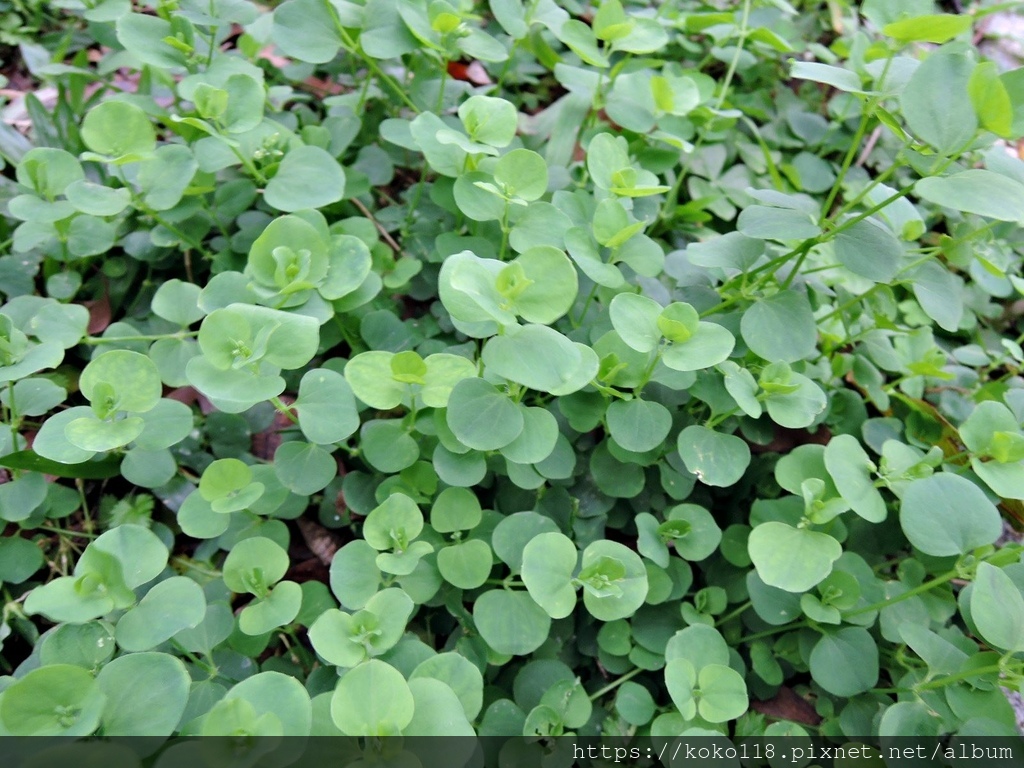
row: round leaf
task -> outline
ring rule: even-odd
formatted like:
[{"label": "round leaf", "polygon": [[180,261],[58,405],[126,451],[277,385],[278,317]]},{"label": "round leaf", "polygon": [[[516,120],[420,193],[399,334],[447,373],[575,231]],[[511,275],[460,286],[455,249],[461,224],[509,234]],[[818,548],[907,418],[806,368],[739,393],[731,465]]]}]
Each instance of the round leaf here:
[{"label": "round leaf", "polygon": [[339,201],[344,197],[346,181],[344,170],[329,153],[319,147],[308,145],[294,148],[286,154],[274,176],[267,185],[263,196],[266,203],[279,211],[291,212],[323,207]]},{"label": "round leaf", "polygon": [[939,557],[965,554],[979,547],[993,543],[1003,530],[999,512],[977,485],[962,477],[949,473],[940,473],[910,483],[904,492],[900,510],[900,524],[909,541],[924,553]]},{"label": "round leaf", "polygon": [[413,695],[404,677],[393,667],[379,660],[369,660],[350,670],[339,680],[331,700],[331,716],[336,726],[347,735],[359,737],[398,735],[413,719],[415,706]]},{"label": "round leaf", "polygon": [[750,450],[747,444],[739,437],[718,432],[703,426],[693,425],[683,430],[678,437],[677,446],[686,468],[697,476],[700,481],[710,486],[727,487],[739,481],[750,462]]},{"label": "round leaf", "polygon": [[473,378],[460,381],[452,390],[447,409],[447,423],[459,441],[469,448],[483,451],[500,449],[513,441],[523,431],[524,421],[521,412],[509,398],[483,379]]},{"label": "round leaf", "polygon": [[473,606],[473,619],[482,638],[497,653],[512,655],[526,655],[540,647],[548,638],[551,620],[545,611],[537,605],[527,592],[518,591],[490,590],[479,596]]},{"label": "round leaf", "polygon": [[828,576],[834,563],[842,554],[842,547],[836,539],[827,534],[794,527],[780,521],[771,521],[755,526],[750,535],[748,542],[749,553],[759,576],[768,585],[791,592],[805,592]]},{"label": "round leaf", "polygon": [[523,550],[522,561],[522,579],[534,601],[543,608],[551,618],[560,619],[570,615],[576,604],[576,588],[572,582],[577,563],[578,553],[575,544],[561,533],[553,532],[542,534],[532,539]]}]

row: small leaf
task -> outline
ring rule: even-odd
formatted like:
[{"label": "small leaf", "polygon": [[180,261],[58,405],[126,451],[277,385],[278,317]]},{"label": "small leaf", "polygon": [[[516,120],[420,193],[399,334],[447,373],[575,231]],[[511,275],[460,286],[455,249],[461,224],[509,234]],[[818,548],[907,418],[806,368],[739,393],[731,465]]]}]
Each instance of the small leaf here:
[{"label": "small leaf", "polygon": [[755,526],[748,539],[748,549],[758,575],[766,584],[794,593],[805,592],[823,580],[832,570],[833,563],[842,555],[842,547],[836,539],[827,534],[794,527],[782,522],[772,521]]}]

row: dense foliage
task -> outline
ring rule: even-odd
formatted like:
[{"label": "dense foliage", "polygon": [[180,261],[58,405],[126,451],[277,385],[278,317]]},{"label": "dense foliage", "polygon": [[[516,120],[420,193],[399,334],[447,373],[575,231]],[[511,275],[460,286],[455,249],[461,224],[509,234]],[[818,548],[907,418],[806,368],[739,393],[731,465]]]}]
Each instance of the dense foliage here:
[{"label": "dense foliage", "polygon": [[1018,544],[1004,545],[1004,521],[1024,522],[1023,165],[1014,142],[1024,134],[1024,69],[1001,73],[973,44],[990,2],[955,16],[925,0],[557,3],[552,0],[286,0],[271,11],[246,0],[178,0],[133,6],[126,0],[11,3],[3,46],[35,89],[4,111],[24,117],[2,125],[0,340],[2,583],[0,734],[268,734],[819,734],[828,736],[1015,733],[1014,716],[1000,689],[1024,680],[1024,564]]}]

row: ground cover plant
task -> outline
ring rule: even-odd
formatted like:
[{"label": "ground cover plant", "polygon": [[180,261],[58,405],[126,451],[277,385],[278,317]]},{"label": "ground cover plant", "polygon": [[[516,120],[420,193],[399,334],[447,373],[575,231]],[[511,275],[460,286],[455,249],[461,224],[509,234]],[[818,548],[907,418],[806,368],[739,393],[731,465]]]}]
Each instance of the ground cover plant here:
[{"label": "ground cover plant", "polygon": [[1002,691],[1024,680],[1024,562],[1011,530],[1024,522],[1024,274],[1024,69],[1002,71],[976,47],[994,3],[944,8],[925,0],[557,3],[552,0],[286,0],[270,10],[245,0],[66,0],[10,5],[0,36],[7,66],[0,177],[0,401],[2,405],[0,735],[550,735],[811,734],[830,737],[1015,734],[1014,714]]}]

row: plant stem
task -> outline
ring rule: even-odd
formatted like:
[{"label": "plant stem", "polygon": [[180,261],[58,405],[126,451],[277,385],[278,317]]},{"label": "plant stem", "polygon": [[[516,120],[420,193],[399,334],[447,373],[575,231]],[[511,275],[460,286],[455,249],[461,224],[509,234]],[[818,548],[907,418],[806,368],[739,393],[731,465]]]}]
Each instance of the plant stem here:
[{"label": "plant stem", "polygon": [[329,2],[324,3],[332,19],[344,47],[348,52],[361,58],[372,72],[390,88],[403,103],[417,114],[421,111],[394,79],[385,73],[373,58],[369,56],[351,36],[342,24],[333,5]]},{"label": "plant stem", "polygon": [[221,571],[204,568],[196,564],[195,561],[187,557],[179,555],[171,558],[170,562],[174,564],[208,577],[213,578],[218,578],[222,575]]},{"label": "plant stem", "polygon": [[[742,53],[748,29],[749,16],[751,8],[751,0],[744,0],[737,44],[735,52],[722,83],[722,87],[716,102],[715,111],[720,110],[726,98],[738,65],[738,61]],[[672,209],[676,206],[682,186],[691,165],[704,140],[704,135],[701,135],[692,149],[686,161],[680,170],[669,192],[658,216],[659,220],[664,220],[668,218]]]},{"label": "plant stem", "polygon": [[844,619],[872,611],[882,609],[924,593],[952,580],[958,576],[958,571],[953,570],[925,582],[916,587],[896,596],[859,608],[844,612],[842,615]]},{"label": "plant stem", "polygon": [[573,328],[578,328],[588,312],[590,304],[595,296],[598,289],[598,284],[595,282],[583,303],[579,316],[575,319],[569,318]]},{"label": "plant stem", "polygon": [[748,600],[732,611],[719,618],[713,626],[718,627],[739,616],[754,605],[752,601]]},{"label": "plant stem", "polygon": [[181,339],[194,337],[198,336],[198,331],[183,331],[172,334],[140,335],[127,336],[101,337],[88,336],[82,339],[79,343],[89,345],[95,345],[126,342],[139,342],[156,341],[166,339]]},{"label": "plant stem", "polygon": [[39,529],[51,533],[55,533],[61,535],[65,535],[92,539],[97,538],[97,534],[78,531],[51,526],[43,526]]},{"label": "plant stem", "polygon": [[766,630],[742,637],[737,642],[737,644],[744,644],[752,641],[769,637],[785,632],[792,631],[810,626],[806,619],[800,621]]},{"label": "plant stem", "polygon": [[965,670],[947,675],[916,685],[911,688],[881,688],[871,689],[875,693],[887,693],[891,694],[906,693],[917,693],[921,691],[930,690],[941,688],[956,682],[978,676],[1002,671],[1002,665],[990,665],[988,666]]},{"label": "plant stem", "polygon": [[273,396],[270,401],[274,406],[276,410],[285,415],[293,423],[297,424],[298,420],[291,410],[288,405],[281,401],[279,397]]},{"label": "plant stem", "polygon": [[614,690],[623,683],[635,677],[644,671],[644,669],[638,667],[617,678],[589,696],[590,701],[595,701],[610,692]]}]

